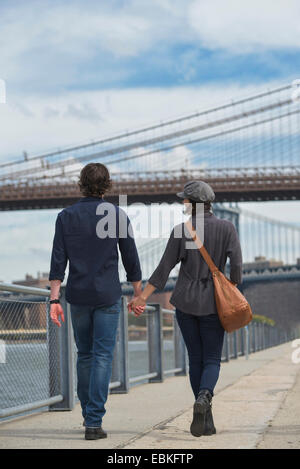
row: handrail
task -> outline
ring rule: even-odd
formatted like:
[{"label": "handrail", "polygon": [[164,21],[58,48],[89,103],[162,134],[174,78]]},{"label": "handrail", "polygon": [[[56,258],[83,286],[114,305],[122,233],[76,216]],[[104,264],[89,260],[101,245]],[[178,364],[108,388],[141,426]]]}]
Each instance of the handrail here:
[{"label": "handrail", "polygon": [[0,282],[0,291],[13,292],[19,293],[34,294],[41,296],[49,297],[50,295],[50,291],[51,290],[34,287],[22,286],[24,285],[10,284]]},{"label": "handrail", "polygon": [[[117,393],[128,392],[131,385],[146,381],[151,382],[158,382],[163,380],[165,375],[178,374],[185,374],[184,356],[185,352],[181,345],[177,324],[174,324],[174,343],[175,363],[170,370],[164,369],[163,348],[163,314],[171,314],[174,318],[175,311],[166,308],[162,308],[157,304],[147,304],[145,308],[147,319],[149,362],[149,371],[137,376],[129,376],[128,361],[129,342],[128,337],[128,321],[126,296],[123,295],[121,320],[119,327],[119,338],[116,345],[117,352],[114,357],[113,368],[114,372],[109,386],[110,392]],[[56,368],[52,366],[52,362],[49,362],[49,371],[52,384],[55,388],[49,398],[41,401],[29,403],[24,406],[18,406],[0,411],[0,418],[19,414],[22,411],[26,412],[47,405],[56,410],[72,408],[74,404],[72,394],[72,384],[74,380],[73,359],[73,342],[70,319],[70,308],[65,299],[65,289],[63,285],[61,302],[65,311],[65,327],[59,330],[49,321],[47,327],[44,331],[45,335],[50,342],[49,354],[57,355],[57,350],[52,348],[60,345],[58,349],[63,376],[69,378],[65,382],[64,389],[56,388],[57,384]],[[1,298],[5,302],[11,298],[18,301],[17,295],[21,293],[21,302],[26,294],[44,298],[47,305],[50,294],[50,289],[7,283],[2,282],[0,286],[0,292],[8,292],[8,295]],[[3,338],[8,338],[6,333]]]},{"label": "handrail", "polygon": [[[175,310],[163,308],[158,304],[147,304],[145,311],[152,314],[147,314],[147,335],[149,370],[145,374],[129,377],[128,360],[128,326],[127,301],[123,294],[122,299],[122,308],[123,314],[120,315],[119,336],[116,345],[117,352],[114,357],[112,379],[109,385],[110,391],[114,393],[125,393],[129,391],[130,385],[146,381],[150,383],[163,381],[164,377],[172,374],[187,375],[187,356],[182,336],[176,320],[174,322],[174,362],[171,369],[165,369],[164,359],[163,314],[172,314],[175,320]],[[48,399],[0,410],[0,418],[11,416],[45,406],[51,406],[51,410],[70,410],[75,406],[74,385],[74,348],[71,327],[69,306],[65,299],[65,291],[63,287],[62,296],[62,302],[65,312],[65,326],[59,330],[49,320],[47,334],[49,356],[59,356],[60,366],[57,368],[56,363],[49,360],[49,373],[51,385],[51,391]],[[285,331],[284,338],[280,330],[263,324],[257,324],[253,322],[249,326],[231,334],[225,333],[224,342],[224,356],[222,355],[222,361],[228,361],[232,358],[237,358],[243,354],[247,360],[250,353],[282,343],[295,337]],[[13,284],[0,283],[0,291],[21,293],[35,295],[49,298],[50,290]],[[57,372],[58,368],[63,380],[57,380]],[[6,302],[6,297],[2,300]]]},{"label": "handrail", "polygon": [[[2,282],[0,284],[0,291],[11,292],[30,294],[36,294],[40,296],[50,297],[50,290],[37,287],[30,287],[21,285],[13,284],[9,284]],[[163,308],[161,309],[162,313],[171,314],[175,314],[175,312],[176,311]],[[155,307],[154,307],[150,305],[146,305],[145,311],[147,311],[151,312],[155,311]]]}]

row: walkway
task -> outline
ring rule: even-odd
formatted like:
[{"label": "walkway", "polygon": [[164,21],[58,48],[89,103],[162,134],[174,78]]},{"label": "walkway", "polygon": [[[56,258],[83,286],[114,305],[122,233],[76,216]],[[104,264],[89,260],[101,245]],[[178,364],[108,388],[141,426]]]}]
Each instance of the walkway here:
[{"label": "walkway", "polygon": [[213,403],[213,409],[217,435],[195,438],[190,434],[189,429],[192,414],[193,398],[189,383],[188,377],[171,377],[160,383],[142,385],[132,388],[128,394],[110,394],[107,404],[107,412],[102,425],[109,434],[106,440],[85,441],[79,405],[71,412],[47,412],[0,424],[0,448],[116,448],[136,449],[149,448],[153,449],[256,448],[300,448],[300,364],[292,364],[291,357],[293,349],[289,343],[250,355],[248,360],[242,357],[223,364]]}]

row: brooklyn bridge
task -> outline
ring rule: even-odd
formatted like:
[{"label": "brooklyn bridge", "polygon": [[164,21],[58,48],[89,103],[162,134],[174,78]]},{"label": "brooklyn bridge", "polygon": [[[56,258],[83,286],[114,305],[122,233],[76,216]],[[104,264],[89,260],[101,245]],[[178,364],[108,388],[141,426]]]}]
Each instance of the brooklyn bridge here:
[{"label": "brooklyn bridge", "polygon": [[114,184],[107,199],[117,203],[119,194],[126,194],[129,202],[142,202],[147,204],[155,202],[174,202],[176,194],[187,180],[202,179],[212,185],[216,194],[216,202],[300,200],[300,101],[294,98],[292,84],[215,107],[80,145],[31,156],[25,152],[23,157],[0,165],[0,210],[27,210],[63,207],[76,201],[80,197],[77,182],[80,169],[86,162],[99,161],[109,166]]},{"label": "brooklyn bridge", "polygon": [[[152,204],[164,203],[168,210],[186,181],[200,179],[210,183],[216,195],[212,210],[218,217],[229,219],[236,227],[241,242],[243,257],[243,282],[239,287],[251,305],[255,317],[250,326],[225,336],[221,360],[228,362],[223,375],[219,416],[223,416],[225,429],[231,420],[240,418],[228,433],[228,448],[235,433],[245,446],[256,440],[277,410],[268,404],[279,406],[287,392],[292,386],[296,368],[290,358],[290,341],[299,336],[300,320],[300,236],[299,213],[288,223],[265,211],[264,216],[251,208],[251,204],[268,206],[267,202],[281,201],[281,216],[288,201],[300,201],[300,103],[292,83],[265,92],[182,116],[78,145],[35,155],[25,152],[22,157],[0,164],[0,211],[13,212],[16,219],[22,210],[30,218],[32,210],[61,209],[77,201],[81,196],[78,186],[78,178],[81,168],[88,162],[101,162],[108,166],[113,181],[112,188],[104,199],[119,204],[121,195],[126,195],[128,205],[143,202],[149,212]],[[137,324],[127,310],[127,302],[133,291],[120,264],[123,297],[121,318],[110,386],[116,426],[122,421],[121,438],[116,431],[112,439],[112,448],[132,440],[132,414],[140,421],[146,399],[160,403],[153,419],[142,423],[139,432],[155,424],[151,442],[152,446],[178,441],[179,431],[163,441],[168,415],[163,413],[169,406],[182,417],[182,407],[188,405],[181,398],[188,395],[186,384],[187,356],[172,307],[169,301],[178,274],[177,265],[172,271],[164,290],[153,295],[142,319]],[[58,331],[50,323],[47,307],[49,299],[48,271],[37,282],[28,274],[24,280],[10,284],[0,281],[0,341],[6,341],[7,364],[2,367],[1,385],[0,420],[47,407],[53,410],[73,410],[76,406],[74,352],[69,307],[63,296],[66,324]],[[28,446],[53,441],[63,447],[79,447],[74,433],[58,438],[61,427],[60,413],[52,412],[32,419],[33,425],[13,422],[4,423],[3,446],[11,447],[18,438],[18,445]],[[155,237],[136,241],[145,284],[161,258],[168,236]],[[130,387],[141,383],[154,383],[134,392]],[[287,436],[289,440],[295,431],[289,422]],[[238,395],[238,408],[230,406],[233,397]],[[72,413],[74,430],[77,424],[76,410]],[[122,394],[122,420],[119,411],[121,402],[116,394]],[[182,424],[173,419],[170,428]],[[226,430],[216,436],[226,436]],[[39,232],[34,242],[39,243]],[[246,210],[243,202],[249,202]]]}]

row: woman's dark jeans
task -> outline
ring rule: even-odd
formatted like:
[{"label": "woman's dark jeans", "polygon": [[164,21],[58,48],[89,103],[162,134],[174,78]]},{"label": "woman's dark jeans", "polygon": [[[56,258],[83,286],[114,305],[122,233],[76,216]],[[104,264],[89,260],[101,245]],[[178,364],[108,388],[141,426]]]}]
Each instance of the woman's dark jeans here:
[{"label": "woman's dark jeans", "polygon": [[179,326],[188,352],[189,360],[189,374],[191,386],[196,400],[200,390],[207,389],[214,395],[214,389],[219,376],[224,335],[224,330],[217,314],[198,316],[182,312],[176,309],[176,318]]}]

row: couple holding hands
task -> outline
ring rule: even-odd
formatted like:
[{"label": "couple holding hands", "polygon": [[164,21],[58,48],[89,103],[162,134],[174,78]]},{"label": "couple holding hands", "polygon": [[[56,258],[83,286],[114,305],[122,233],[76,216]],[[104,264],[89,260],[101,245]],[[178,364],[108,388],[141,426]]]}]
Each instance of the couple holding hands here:
[{"label": "couple holding hands", "polygon": [[[83,168],[80,174],[79,186],[83,196],[79,201],[59,212],[56,222],[49,278],[51,285],[50,306],[50,317],[59,327],[64,319],[62,307],[59,302],[60,287],[65,275],[66,266],[69,262],[69,271],[66,289],[66,299],[70,304],[71,318],[77,350],[77,393],[81,404],[86,440],[107,438],[107,433],[102,427],[111,376],[113,355],[121,306],[122,293],[118,272],[118,248],[127,274],[127,281],[132,283],[134,295],[127,308],[137,316],[143,314],[148,298],[156,289],[163,290],[172,269],[180,262],[179,276],[169,302],[175,307],[175,315],[187,349],[189,361],[189,378],[194,398],[193,417],[190,427],[191,434],[196,437],[216,433],[212,413],[212,400],[220,369],[224,332],[217,313],[212,276],[198,249],[186,249],[186,242],[191,240],[180,225],[173,228],[161,259],[143,290],[141,286],[141,270],[138,254],[133,236],[98,237],[95,228],[99,220],[98,205],[105,202],[104,195],[112,187],[108,169],[100,163],[90,163]],[[200,222],[204,223],[204,245],[219,270],[224,272],[226,261],[230,258],[230,279],[235,285],[242,282],[242,254],[237,232],[232,222],[216,217],[213,213],[211,204],[216,197],[212,189],[205,181],[192,181],[185,184],[183,192],[176,194],[182,201],[194,227],[197,223],[197,204],[204,204]],[[130,230],[130,222],[126,214],[119,217],[121,209],[115,205],[116,218],[123,220],[128,234]],[[182,228],[182,236],[175,235],[178,228]]]}]

